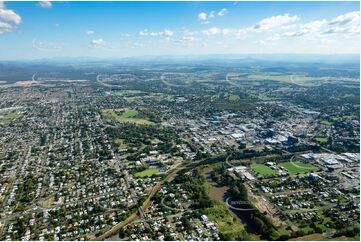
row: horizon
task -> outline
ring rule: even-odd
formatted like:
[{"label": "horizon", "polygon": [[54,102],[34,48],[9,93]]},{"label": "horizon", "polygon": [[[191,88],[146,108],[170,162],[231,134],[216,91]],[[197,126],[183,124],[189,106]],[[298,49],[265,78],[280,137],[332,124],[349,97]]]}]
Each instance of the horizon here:
[{"label": "horizon", "polygon": [[[209,59],[216,60],[245,60],[250,59],[262,61],[289,61],[286,59],[295,56],[299,56],[320,61],[324,59],[326,61],[330,61],[329,57],[334,58],[339,61],[340,59],[349,61],[353,62],[355,61],[360,62],[360,55],[355,53],[326,54],[308,53],[305,54],[301,53],[267,53],[263,54],[245,53],[239,54],[211,54],[177,55],[166,55],[168,54],[160,55],[145,55],[123,56],[100,57],[92,56],[88,56],[72,57],[68,56],[56,57],[49,57],[29,59],[17,59],[13,60],[9,59],[0,59],[0,63],[11,62],[34,62],[49,61],[51,62],[68,61],[84,60],[89,61],[117,61],[127,59],[132,59],[141,61],[144,60],[152,60],[158,58],[165,60],[205,60]],[[297,60],[294,60],[294,62],[303,62],[301,58]]]}]

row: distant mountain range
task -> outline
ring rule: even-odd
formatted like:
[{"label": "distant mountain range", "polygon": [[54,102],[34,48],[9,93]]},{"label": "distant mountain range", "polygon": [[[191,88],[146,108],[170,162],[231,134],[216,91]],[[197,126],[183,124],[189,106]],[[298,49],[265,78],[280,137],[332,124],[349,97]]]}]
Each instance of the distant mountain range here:
[{"label": "distant mountain range", "polygon": [[99,62],[118,63],[149,63],[147,62],[163,64],[164,63],[170,63],[174,62],[178,63],[201,62],[216,63],[220,61],[225,62],[230,61],[234,62],[235,60],[238,62],[249,63],[263,61],[295,63],[322,63],[337,64],[360,63],[360,54],[337,54],[333,55],[315,54],[238,54],[230,55],[216,54],[214,55],[174,55],[152,56],[138,56],[130,57],[108,58],[86,57],[72,57],[52,58],[28,60],[22,60],[0,61],[0,63],[26,63],[47,64],[52,63],[56,64],[87,63]]}]

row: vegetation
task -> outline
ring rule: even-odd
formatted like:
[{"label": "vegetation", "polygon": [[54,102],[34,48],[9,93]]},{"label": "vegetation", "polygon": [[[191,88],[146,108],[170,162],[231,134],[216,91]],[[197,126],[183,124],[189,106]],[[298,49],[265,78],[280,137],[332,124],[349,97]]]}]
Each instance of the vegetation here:
[{"label": "vegetation", "polygon": [[143,171],[135,173],[134,175],[137,177],[146,177],[154,175],[159,173],[160,172],[156,169],[152,168],[148,169],[147,169]]},{"label": "vegetation", "polygon": [[146,124],[145,125],[153,124],[153,122],[143,118],[137,118],[138,113],[139,114],[137,110],[127,109],[123,110],[109,109],[103,109],[102,112],[106,119],[115,120],[118,122],[123,123]]},{"label": "vegetation", "polygon": [[306,163],[297,161],[295,162],[283,162],[279,164],[281,166],[285,168],[292,174],[302,174],[314,171],[316,171],[318,168],[313,165],[309,163]]},{"label": "vegetation", "polygon": [[326,137],[316,137],[315,140],[320,143],[327,143],[328,142],[328,138]]},{"label": "vegetation", "polygon": [[253,171],[263,176],[271,176],[279,174],[277,170],[274,170],[267,166],[263,164],[259,164],[253,163],[255,164],[251,164],[251,167]]},{"label": "vegetation", "polygon": [[215,221],[217,223],[220,235],[222,240],[230,241],[239,240],[248,240],[248,236],[242,223],[240,223],[238,219],[229,211],[227,206],[218,202],[212,202],[214,203],[212,207],[205,209],[205,213],[211,221]]},{"label": "vegetation", "polygon": [[0,113],[0,124],[7,124],[11,122],[13,120],[20,118],[20,114],[18,112],[14,111],[13,112],[5,113],[7,114]]}]

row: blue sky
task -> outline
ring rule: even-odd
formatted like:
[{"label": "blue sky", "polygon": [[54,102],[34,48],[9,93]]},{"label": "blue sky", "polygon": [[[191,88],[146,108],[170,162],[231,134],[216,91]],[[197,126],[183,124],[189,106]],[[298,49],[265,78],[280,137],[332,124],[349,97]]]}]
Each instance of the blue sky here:
[{"label": "blue sky", "polygon": [[360,29],[360,14],[358,2],[50,2],[0,2],[0,60],[19,59],[31,59],[57,57],[117,57],[151,55],[225,54],[304,53],[330,54],[349,53],[359,53]]}]

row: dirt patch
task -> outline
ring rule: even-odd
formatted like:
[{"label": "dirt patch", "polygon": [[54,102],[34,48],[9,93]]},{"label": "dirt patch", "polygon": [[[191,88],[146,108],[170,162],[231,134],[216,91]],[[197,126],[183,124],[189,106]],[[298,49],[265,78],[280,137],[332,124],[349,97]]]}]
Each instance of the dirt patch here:
[{"label": "dirt patch", "polygon": [[215,184],[211,184],[208,194],[211,198],[221,202],[224,202],[224,197],[229,188],[226,186],[221,186],[223,187],[218,186]]},{"label": "dirt patch", "polygon": [[275,208],[265,199],[262,197],[256,195],[252,192],[252,188],[248,185],[246,185],[246,187],[248,191],[248,195],[250,199],[256,208],[262,212],[267,212],[267,216],[272,222],[274,224],[277,226],[285,225],[285,223],[280,220],[275,214],[277,212]]}]

